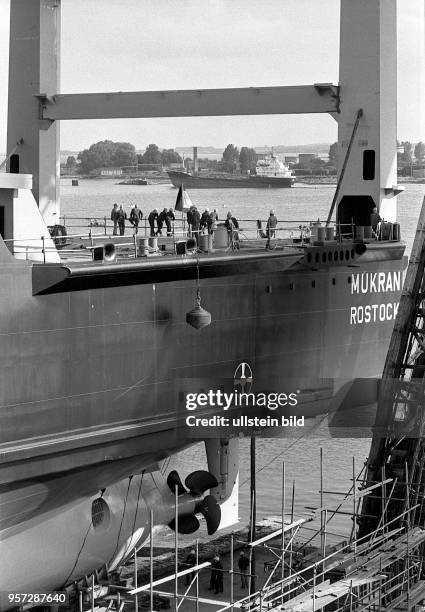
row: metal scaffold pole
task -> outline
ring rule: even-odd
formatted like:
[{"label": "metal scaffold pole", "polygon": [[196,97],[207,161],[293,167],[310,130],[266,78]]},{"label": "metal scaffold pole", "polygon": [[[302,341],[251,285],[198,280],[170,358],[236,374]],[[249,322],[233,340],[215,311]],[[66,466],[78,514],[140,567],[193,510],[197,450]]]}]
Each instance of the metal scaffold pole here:
[{"label": "metal scaffold pole", "polygon": [[91,612],[94,612],[95,600],[95,579],[94,574],[92,574],[91,587]]},{"label": "metal scaffold pole", "polygon": [[[255,437],[251,437],[250,442],[250,482],[251,504],[251,516],[249,534],[249,541],[250,543],[254,541],[256,536],[256,460],[256,441]],[[250,566],[251,579],[250,580],[250,592],[255,592],[255,584],[256,586],[255,577],[256,568],[255,559],[255,551],[254,547],[251,547]]]},{"label": "metal scaffold pole", "polygon": [[[134,551],[134,586],[136,590],[138,587],[138,580],[137,571],[138,567],[137,556],[137,549],[135,546]],[[136,592],[135,599],[135,611],[138,612],[139,607],[138,606],[138,595]]]},{"label": "metal scaffold pole", "polygon": [[[324,495],[323,490],[324,492],[323,473],[323,449],[324,448],[320,447],[320,507],[323,508],[324,506]],[[325,550],[324,531],[324,509],[321,512],[321,549],[322,559],[326,556]]]},{"label": "metal scaffold pole", "polygon": [[[196,612],[199,612],[199,570],[197,570],[196,573]],[[196,550],[195,548],[196,554],[196,566],[200,565],[199,564],[199,541],[197,538],[196,543]]]},{"label": "metal scaffold pole", "polygon": [[178,487],[176,483],[175,490],[175,568],[174,591],[174,606],[175,612],[178,612]]},{"label": "metal scaffold pole", "polygon": [[234,600],[234,538],[233,534],[231,534],[230,557],[230,597],[231,609],[233,612],[234,606],[233,607]]},{"label": "metal scaffold pole", "polygon": [[[356,512],[357,508],[356,491],[356,481],[355,462],[355,458],[353,455],[352,460],[352,471],[353,493],[353,523],[355,526],[356,522]],[[353,547],[354,555],[356,555],[357,547],[356,542],[356,538],[354,538],[353,543]]]},{"label": "metal scaffold pole", "polygon": [[[290,532],[289,557],[289,572],[290,576],[292,574],[293,556],[293,532],[292,528]],[[291,526],[294,522],[294,516],[295,494],[295,478],[293,481],[292,488],[291,511]]]},{"label": "metal scaffold pole", "polygon": [[[285,481],[285,463],[283,460],[282,465],[282,504],[281,508],[282,522],[281,552],[281,579],[283,582],[284,576],[285,551],[285,537],[284,533],[285,521],[285,506],[286,502]],[[284,588],[282,584],[282,604],[283,602],[283,598]]]},{"label": "metal scaffold pole", "polygon": [[153,553],[154,549],[153,544],[153,511],[154,510],[150,509],[150,612],[153,612]]}]

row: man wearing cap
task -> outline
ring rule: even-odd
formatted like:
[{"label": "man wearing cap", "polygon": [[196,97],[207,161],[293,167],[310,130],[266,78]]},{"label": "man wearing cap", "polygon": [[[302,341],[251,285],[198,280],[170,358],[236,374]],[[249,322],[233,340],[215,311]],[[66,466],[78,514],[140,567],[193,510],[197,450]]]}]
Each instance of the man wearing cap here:
[{"label": "man wearing cap", "polygon": [[169,235],[168,231],[171,230],[171,225],[167,215],[168,211],[167,208],[164,208],[161,213],[159,213],[157,221],[158,229],[158,234],[162,235],[162,228],[164,224],[166,225],[167,229],[167,235]]},{"label": "man wearing cap", "polygon": [[231,211],[228,211],[226,220],[225,221],[225,226],[227,229],[229,237],[229,243],[232,249],[239,249],[239,236],[237,231],[235,231],[239,229],[239,224],[236,218],[233,216]]},{"label": "man wearing cap", "polygon": [[271,238],[274,238],[276,234],[276,228],[278,221],[274,213],[274,210],[270,210],[270,214],[267,222],[266,231],[267,238],[266,249],[270,249],[271,247]]}]

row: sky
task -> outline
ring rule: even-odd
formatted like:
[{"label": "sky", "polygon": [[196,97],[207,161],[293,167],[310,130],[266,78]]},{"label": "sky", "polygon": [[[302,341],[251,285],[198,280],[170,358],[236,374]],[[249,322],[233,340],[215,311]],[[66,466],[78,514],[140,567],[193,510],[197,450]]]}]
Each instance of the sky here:
[{"label": "sky", "polygon": [[[62,0],[61,93],[233,87],[288,85],[306,85],[318,82],[338,82],[339,17],[339,0]],[[61,123],[61,149],[78,151],[100,140],[128,141],[143,150],[150,142],[163,148],[198,145],[224,147],[230,142],[239,146],[290,145],[336,141],[336,122],[328,115],[281,116],[70,121]],[[398,104],[398,136],[400,140],[425,141],[424,80],[424,48],[423,43],[424,11],[423,0],[398,0],[399,87]],[[9,0],[0,0],[0,153],[6,149]]]}]

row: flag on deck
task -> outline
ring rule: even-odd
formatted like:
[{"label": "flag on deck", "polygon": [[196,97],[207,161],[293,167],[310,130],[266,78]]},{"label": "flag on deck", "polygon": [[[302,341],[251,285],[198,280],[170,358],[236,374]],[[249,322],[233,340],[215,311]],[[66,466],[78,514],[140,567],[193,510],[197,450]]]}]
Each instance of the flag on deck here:
[{"label": "flag on deck", "polygon": [[181,183],[178,193],[175,205],[175,210],[187,212],[193,204],[192,203],[190,198],[184,187]]}]

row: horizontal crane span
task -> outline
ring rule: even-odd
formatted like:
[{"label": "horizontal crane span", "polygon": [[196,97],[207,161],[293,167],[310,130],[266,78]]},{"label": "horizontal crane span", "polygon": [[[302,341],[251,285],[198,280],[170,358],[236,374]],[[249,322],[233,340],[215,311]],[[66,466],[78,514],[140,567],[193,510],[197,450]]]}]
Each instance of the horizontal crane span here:
[{"label": "horizontal crane span", "polygon": [[339,87],[328,83],[303,86],[259,87],[220,89],[160,91],[72,94],[38,94],[41,105],[41,118],[45,120],[66,120],[132,118],[174,117],[249,115],[321,113],[338,113],[339,101]]}]

